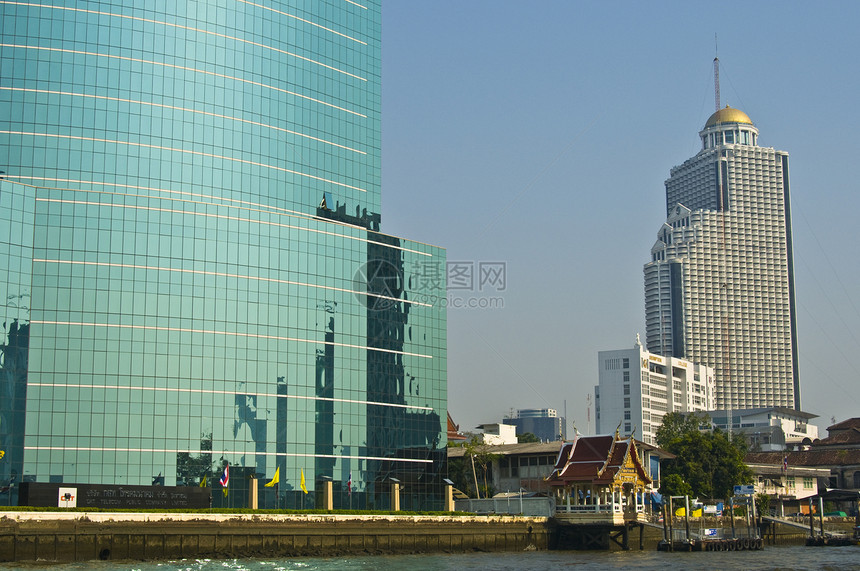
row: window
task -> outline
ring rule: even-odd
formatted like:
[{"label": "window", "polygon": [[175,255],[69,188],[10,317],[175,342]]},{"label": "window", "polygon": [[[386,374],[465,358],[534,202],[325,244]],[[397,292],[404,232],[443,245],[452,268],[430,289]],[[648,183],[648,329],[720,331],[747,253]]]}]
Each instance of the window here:
[{"label": "window", "polygon": [[625,395],[629,395],[630,393],[630,386],[625,384],[623,388],[623,394]]},{"label": "window", "polygon": [[631,413],[629,410],[625,410],[627,411],[624,411],[624,420],[631,420]]},{"label": "window", "polygon": [[786,487],[792,491],[795,487],[795,477],[793,476],[787,476],[786,479]]},{"label": "window", "polygon": [[629,368],[629,358],[623,358],[622,361],[622,368],[627,369]]},{"label": "window", "polygon": [[629,371],[624,371],[623,374],[623,381],[626,383],[630,381],[630,375]]},{"label": "window", "polygon": [[804,477],[803,480],[803,485],[805,490],[808,490],[813,489],[813,478],[809,477]]},{"label": "window", "polygon": [[624,400],[624,408],[630,409],[630,399],[629,397],[625,397]]},{"label": "window", "polygon": [[629,434],[631,430],[631,424],[629,423],[625,423],[625,429],[624,427],[625,432]]},{"label": "window", "polygon": [[650,390],[650,396],[662,399],[667,399],[667,393],[665,390],[659,389],[653,386]]}]

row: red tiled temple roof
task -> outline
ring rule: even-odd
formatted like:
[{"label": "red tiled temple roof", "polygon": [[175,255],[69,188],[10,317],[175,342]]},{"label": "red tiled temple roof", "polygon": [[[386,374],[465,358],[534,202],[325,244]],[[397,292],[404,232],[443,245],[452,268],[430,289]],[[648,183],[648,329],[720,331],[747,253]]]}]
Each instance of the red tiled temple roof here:
[{"label": "red tiled temple roof", "polygon": [[450,442],[464,442],[468,439],[459,432],[459,425],[455,424],[449,412],[447,416],[447,440]]},{"label": "red tiled temple roof", "polygon": [[548,480],[551,485],[563,485],[575,482],[590,483],[612,483],[630,455],[640,479],[649,484],[651,481],[640,461],[632,438],[621,440],[608,434],[599,436],[577,436],[574,441],[563,446],[553,471]]}]

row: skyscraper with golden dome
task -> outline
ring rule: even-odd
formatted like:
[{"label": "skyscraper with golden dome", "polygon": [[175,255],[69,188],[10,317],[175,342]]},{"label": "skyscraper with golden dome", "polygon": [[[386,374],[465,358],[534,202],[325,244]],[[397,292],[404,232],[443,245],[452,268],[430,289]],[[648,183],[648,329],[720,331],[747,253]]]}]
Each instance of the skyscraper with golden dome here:
[{"label": "skyscraper with golden dome", "polygon": [[651,261],[644,265],[647,350],[658,354],[680,357],[715,368],[718,408],[750,408],[775,406],[800,409],[794,277],[791,228],[788,153],[758,145],[758,130],[745,112],[727,106],[712,114],[699,134],[702,146],[698,154],[671,170],[669,179],[665,182],[667,217],[651,250]]}]

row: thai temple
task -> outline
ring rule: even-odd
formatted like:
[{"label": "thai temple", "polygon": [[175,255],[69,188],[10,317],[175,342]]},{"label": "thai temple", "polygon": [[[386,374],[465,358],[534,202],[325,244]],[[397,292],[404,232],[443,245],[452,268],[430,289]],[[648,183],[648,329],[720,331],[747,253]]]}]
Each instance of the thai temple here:
[{"label": "thai temple", "polygon": [[621,438],[617,431],[614,435],[576,436],[572,442],[563,445],[551,474],[547,479],[555,495],[557,506],[557,516],[580,523],[606,523],[616,525],[645,518],[645,508],[652,493],[652,480],[642,462],[634,437]]}]

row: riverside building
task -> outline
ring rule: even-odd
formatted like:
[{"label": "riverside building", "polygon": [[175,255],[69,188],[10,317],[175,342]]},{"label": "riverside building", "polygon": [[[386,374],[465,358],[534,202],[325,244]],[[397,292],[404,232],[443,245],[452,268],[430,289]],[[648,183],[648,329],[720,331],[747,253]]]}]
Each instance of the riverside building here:
[{"label": "riverside building", "polygon": [[[0,2],[0,287],[3,330],[0,334],[0,485],[23,482],[212,486],[215,505],[243,506],[250,477],[260,479],[260,507],[312,505],[319,479],[333,479],[335,507],[387,508],[391,477],[403,482],[403,509],[441,509],[446,457],[446,311],[427,300],[445,299],[444,285],[409,278],[417,271],[446,266],[443,249],[380,233],[381,13],[380,2],[243,2],[213,3],[120,0],[95,2]],[[229,464],[226,495],[217,483]],[[277,472],[278,486],[263,487]]]},{"label": "riverside building", "polygon": [[648,444],[656,444],[656,434],[666,414],[672,412],[700,412],[712,409],[715,401],[714,369],[679,358],[658,355],[645,350],[638,339],[633,348],[598,352],[599,383],[595,388],[596,422],[596,434],[608,434],[617,428],[624,436],[636,432],[641,433],[641,440]]},{"label": "riverside building", "polygon": [[659,230],[644,272],[647,343],[648,351],[713,367],[716,377],[716,409],[747,409],[767,407],[785,407],[800,410],[800,401],[790,206],[788,153],[758,145],[758,130],[744,112],[727,106],[712,114],[699,134],[702,150],[673,170],[665,184],[667,218]]}]

